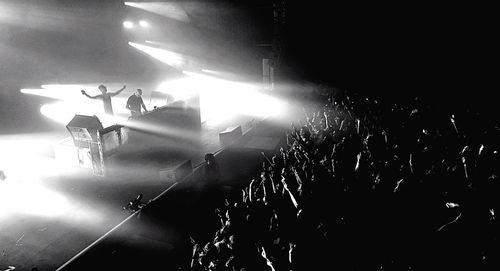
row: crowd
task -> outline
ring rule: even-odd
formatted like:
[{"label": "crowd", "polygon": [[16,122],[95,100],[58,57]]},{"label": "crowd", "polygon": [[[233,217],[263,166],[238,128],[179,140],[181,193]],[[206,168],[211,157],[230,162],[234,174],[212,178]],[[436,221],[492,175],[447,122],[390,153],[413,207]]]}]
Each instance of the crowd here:
[{"label": "crowd", "polygon": [[496,217],[499,207],[500,129],[486,117],[469,110],[450,112],[416,98],[406,103],[388,103],[353,93],[342,92],[323,97],[322,104],[305,108],[303,117],[292,124],[287,134],[286,144],[269,159],[264,162],[260,176],[226,198],[213,214],[220,220],[219,229],[206,240],[194,240],[190,270],[451,270],[456,268],[472,270],[500,270],[499,226]]}]

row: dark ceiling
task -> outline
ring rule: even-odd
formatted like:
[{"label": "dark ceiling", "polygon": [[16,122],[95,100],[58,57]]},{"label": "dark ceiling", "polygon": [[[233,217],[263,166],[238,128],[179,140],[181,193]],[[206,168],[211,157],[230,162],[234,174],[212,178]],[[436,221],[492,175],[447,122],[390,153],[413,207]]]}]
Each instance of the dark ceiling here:
[{"label": "dark ceiling", "polygon": [[483,88],[488,72],[486,65],[491,57],[493,37],[493,17],[489,15],[486,7],[478,9],[471,6],[460,6],[456,4],[445,6],[416,4],[412,6],[372,4],[368,6],[359,4],[353,5],[334,4],[329,7],[311,4],[308,5],[291,4],[288,10],[287,40],[288,56],[292,65],[300,69],[300,73],[310,78],[335,84],[339,86],[367,91],[386,91],[393,95],[408,92],[435,95],[439,93],[446,95],[470,90],[470,88]]}]

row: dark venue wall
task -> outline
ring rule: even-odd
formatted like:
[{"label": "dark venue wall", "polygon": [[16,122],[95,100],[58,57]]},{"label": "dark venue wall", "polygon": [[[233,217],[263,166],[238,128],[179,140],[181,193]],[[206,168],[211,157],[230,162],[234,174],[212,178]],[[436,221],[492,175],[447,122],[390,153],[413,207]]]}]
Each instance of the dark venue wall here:
[{"label": "dark venue wall", "polygon": [[447,5],[423,4],[346,4],[338,1],[328,6],[316,1],[306,3],[289,3],[287,11],[287,45],[286,56],[289,66],[294,66],[294,75],[325,83],[330,83],[338,87],[355,90],[375,97],[380,96],[390,99],[407,99],[416,96],[426,97],[431,101],[441,105],[461,107],[465,104],[484,110],[486,104],[492,107],[491,99],[494,93],[487,83],[492,73],[489,67],[494,63],[491,57],[493,46],[492,17],[487,7],[453,4]]}]

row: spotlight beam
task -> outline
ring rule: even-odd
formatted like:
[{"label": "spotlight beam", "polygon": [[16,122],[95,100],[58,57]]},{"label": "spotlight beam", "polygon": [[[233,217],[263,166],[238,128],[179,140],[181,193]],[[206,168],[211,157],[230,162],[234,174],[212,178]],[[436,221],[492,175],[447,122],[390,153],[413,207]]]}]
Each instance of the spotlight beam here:
[{"label": "spotlight beam", "polygon": [[171,2],[124,2],[124,5],[141,9],[150,12],[172,19],[186,23],[190,23],[190,19],[188,15],[181,5]]},{"label": "spotlight beam", "polygon": [[123,23],[123,27],[127,29],[130,29],[134,27],[134,23],[130,21],[124,21]]},{"label": "spotlight beam", "polygon": [[171,51],[141,44],[132,42],[129,42],[128,44],[138,50],[166,64],[179,70],[190,70],[188,69],[198,70],[200,69],[200,65],[199,61],[189,56]]}]

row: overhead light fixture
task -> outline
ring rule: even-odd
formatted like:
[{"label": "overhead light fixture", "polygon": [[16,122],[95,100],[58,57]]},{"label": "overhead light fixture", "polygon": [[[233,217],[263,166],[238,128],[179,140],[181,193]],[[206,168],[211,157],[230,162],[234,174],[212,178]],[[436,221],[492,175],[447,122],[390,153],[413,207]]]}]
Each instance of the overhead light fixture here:
[{"label": "overhead light fixture", "polygon": [[123,23],[123,27],[127,29],[130,29],[134,27],[134,23],[130,21],[124,21]]},{"label": "overhead light fixture", "polygon": [[139,23],[140,26],[146,28],[150,27],[150,25],[147,21],[143,20],[140,20]]}]

